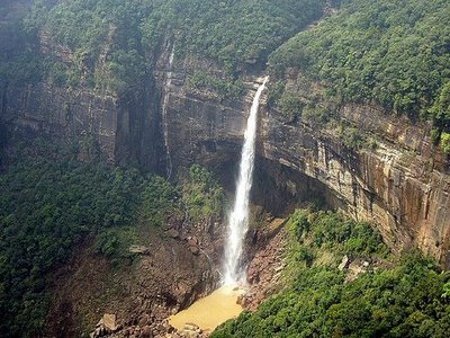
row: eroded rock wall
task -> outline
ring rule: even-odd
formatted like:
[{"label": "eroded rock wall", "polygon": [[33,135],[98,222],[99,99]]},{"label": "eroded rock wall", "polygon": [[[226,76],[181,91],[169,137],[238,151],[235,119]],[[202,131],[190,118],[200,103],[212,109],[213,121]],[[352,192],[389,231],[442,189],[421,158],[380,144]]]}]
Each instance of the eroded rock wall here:
[{"label": "eroded rock wall", "polygon": [[[424,137],[425,130],[415,127],[398,128],[399,133],[390,137],[397,137],[397,142],[382,138],[375,150],[354,150],[346,148],[330,131],[324,130],[319,131],[302,124],[293,126],[281,123],[274,112],[267,111],[263,117],[263,127],[261,131],[262,149],[264,156],[318,180],[327,186],[344,203],[346,211],[356,219],[373,221],[377,224],[386,242],[395,248],[401,249],[416,244],[426,252],[448,264],[448,245],[450,233],[450,177],[439,161],[441,154],[432,152],[429,138]],[[378,127],[385,126],[386,130],[395,127],[369,107],[353,106],[343,108],[343,114],[360,117],[370,113],[372,123]],[[410,148],[402,139],[412,142],[416,148]],[[407,128],[413,129],[411,134],[405,136]],[[359,127],[366,132],[368,124]]]},{"label": "eroded rock wall", "polygon": [[[0,119],[2,124],[7,126],[10,135],[20,135],[25,138],[44,134],[50,136],[53,141],[79,147],[79,156],[81,160],[103,160],[113,164],[132,164],[158,171],[164,166],[160,155],[162,151],[159,105],[161,94],[158,90],[153,73],[141,81],[133,89],[120,93],[109,90],[94,88],[86,80],[89,71],[86,65],[80,64],[80,69],[82,73],[80,83],[74,86],[56,84],[47,74],[41,79],[28,84],[1,81],[0,106],[1,110]],[[53,41],[44,30],[39,36],[36,53],[68,65],[80,62],[73,51]],[[105,64],[108,49],[106,45],[96,64],[97,69],[107,68]]]},{"label": "eroded rock wall", "polygon": [[[387,243],[394,248],[401,250],[416,245],[425,252],[439,259],[444,264],[450,267],[450,180],[448,159],[430,141],[430,125],[418,123],[413,125],[407,118],[394,117],[375,106],[345,105],[339,108],[338,113],[343,120],[358,128],[360,132],[375,136],[378,145],[372,149],[365,147],[356,150],[346,147],[334,129],[326,126],[318,128],[299,121],[295,122],[289,121],[277,110],[268,108],[266,95],[260,114],[258,157],[290,169],[292,179],[277,180],[278,188],[288,191],[293,198],[302,198],[295,192],[302,191],[307,195],[302,184],[311,185],[311,181],[327,189],[327,201],[357,219],[371,221],[377,224]],[[253,83],[247,79],[247,94],[241,103],[209,100],[198,95],[192,95],[186,88],[183,73],[178,73],[178,79],[170,90],[168,113],[169,137],[172,151],[171,155],[176,166],[182,167],[194,162],[201,162],[206,164],[229,163],[230,169],[239,157],[245,123],[252,96],[260,80],[253,78]],[[295,173],[301,175],[294,179]]]}]

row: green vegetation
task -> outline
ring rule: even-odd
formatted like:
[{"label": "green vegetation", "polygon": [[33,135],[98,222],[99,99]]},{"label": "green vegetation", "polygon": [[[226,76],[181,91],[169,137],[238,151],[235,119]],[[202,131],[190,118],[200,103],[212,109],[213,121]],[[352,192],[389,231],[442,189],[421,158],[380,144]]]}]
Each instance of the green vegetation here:
[{"label": "green vegetation", "polygon": [[[446,337],[450,329],[450,300],[448,296],[450,274],[441,272],[434,262],[424,258],[417,251],[407,254],[397,262],[389,256],[387,248],[380,240],[380,236],[366,224],[346,220],[334,213],[297,210],[292,216],[289,223],[292,236],[292,242],[288,260],[288,287],[262,304],[255,313],[244,312],[235,320],[229,321],[218,328],[213,334],[213,338],[234,337],[413,337]],[[354,262],[371,261],[365,272],[361,274],[354,280],[346,278],[345,272],[336,268],[344,254]]]},{"label": "green vegetation", "polygon": [[338,214],[331,212],[317,212],[313,213],[307,210],[297,210],[292,215],[289,222],[289,226],[294,238],[294,254],[298,251],[303,251],[308,250],[313,251],[314,256],[318,257],[325,251],[332,252],[335,259],[335,263],[340,262],[341,258],[345,255],[352,257],[363,257],[368,259],[373,255],[380,257],[385,257],[388,252],[387,248],[382,242],[380,234],[374,231],[369,224],[357,222],[345,219]]},{"label": "green vegetation", "polygon": [[[245,63],[252,63],[264,61],[272,50],[313,20],[321,16],[324,1],[304,0],[299,1],[291,0],[275,1],[271,0],[255,1],[227,1],[213,0],[209,1],[195,0],[184,1],[176,0],[157,1],[156,15],[150,16],[146,23],[155,21],[155,16],[161,18],[165,23],[158,26],[169,27],[177,39],[177,51],[183,53],[191,53],[198,54],[220,62],[229,71],[237,70]],[[150,30],[151,34],[155,32],[154,28]]]},{"label": "green vegetation", "polygon": [[[149,66],[145,59],[142,44],[142,33],[140,27],[143,21],[151,12],[151,5],[149,1],[125,1],[104,0],[92,1],[76,0],[74,1],[63,1],[54,6],[51,2],[43,1],[35,2],[34,9],[25,23],[27,27],[36,27],[49,33],[51,38],[55,43],[73,52],[70,63],[53,60],[51,54],[46,61],[46,67],[53,82],[58,85],[66,85],[72,87],[83,85],[99,90],[117,92],[122,94],[134,91],[144,80]],[[99,66],[98,61],[102,54],[107,54],[105,65]]]},{"label": "green vegetation", "polygon": [[441,135],[440,144],[441,148],[445,154],[450,154],[450,133],[443,132]]},{"label": "green vegetation", "polygon": [[434,121],[435,127],[434,131],[436,132],[436,140],[439,140],[439,135],[441,138],[441,148],[446,154],[450,154],[450,90],[450,80],[443,86],[439,96],[430,110],[430,113]]},{"label": "green vegetation", "polygon": [[345,2],[340,12],[328,18],[315,28],[298,34],[271,55],[270,62],[273,72],[282,73],[288,67],[300,68],[312,79],[322,81],[328,87],[329,93],[346,101],[357,101],[376,102],[390,110],[407,114],[414,119],[421,117],[431,118],[440,129],[449,128],[449,106],[450,54],[449,50],[450,38],[450,3],[445,0],[430,1],[420,0],[385,0],[379,1],[359,0]]},{"label": "green vegetation", "polygon": [[81,163],[70,159],[73,155],[70,151],[64,154],[53,148],[45,150],[45,142],[36,141],[39,151],[53,153],[52,157],[26,155],[27,146],[0,177],[0,275],[0,312],[3,316],[0,325],[0,331],[7,336],[16,337],[41,336],[48,305],[51,274],[71,257],[76,246],[93,239],[95,252],[109,258],[112,263],[125,264],[132,262],[134,255],[128,251],[130,244],[141,244],[138,235],[139,227],[160,227],[171,217],[184,217],[184,202],[188,205],[190,219],[200,219],[221,214],[222,191],[208,171],[198,166],[191,168],[191,174],[184,186],[175,187],[162,178],[154,176],[146,177],[134,169],[111,168],[104,165]]},{"label": "green vegetation", "polygon": [[21,23],[26,12],[23,5],[15,5],[13,1],[5,0],[0,5],[0,44],[1,48],[0,53],[0,90],[10,85],[21,84],[25,83],[32,84],[37,82],[41,79],[42,73],[42,60],[39,54],[35,52],[38,50],[36,35],[32,32],[25,30]]},{"label": "green vegetation", "polygon": [[21,332],[38,333],[44,323],[46,303],[45,292],[45,275],[72,255],[73,246],[89,233],[95,233],[96,229],[126,224],[132,220],[136,202],[136,192],[143,181],[135,171],[109,170],[105,168],[79,164],[72,161],[64,162],[31,159],[11,166],[6,174],[0,176],[1,195],[0,202],[0,282],[0,311],[4,316],[1,325],[1,332],[10,332],[14,336]]},{"label": "green vegetation", "polygon": [[233,80],[232,78],[224,79],[213,76],[204,71],[198,70],[188,77],[188,85],[191,90],[212,90],[217,93],[218,97],[222,100],[226,98],[231,99],[237,99],[241,97],[244,93],[244,86],[241,80],[237,79]]},{"label": "green vegetation", "polygon": [[[244,65],[264,62],[271,51],[307,24],[321,16],[324,1],[308,0],[297,1],[293,0],[236,1],[166,0],[134,0],[130,1],[104,0],[91,1],[77,0],[55,2],[48,0],[34,0],[31,11],[21,23],[13,22],[12,29],[20,29],[31,34],[26,41],[38,41],[36,34],[43,31],[56,49],[44,58],[33,63],[25,52],[18,52],[17,70],[24,73],[23,82],[29,82],[30,75],[40,69],[40,76],[44,72],[55,85],[72,87],[85,86],[98,90],[122,94],[131,93],[145,81],[163,47],[169,40],[176,45],[176,56],[192,54],[215,61],[226,70],[231,80],[208,79],[204,82],[193,79],[194,85],[212,85],[221,97],[235,98],[242,90],[241,84],[236,81],[236,74],[243,69]],[[60,60],[61,51],[68,56],[69,60]]]},{"label": "green vegetation", "polygon": [[352,149],[360,149],[364,142],[364,137],[359,129],[341,124],[339,131],[339,132],[342,142],[347,148]]},{"label": "green vegetation", "polygon": [[11,166],[5,174],[0,176],[0,185],[2,193],[0,197],[0,285],[0,311],[4,317],[0,325],[2,332],[10,332],[12,336],[38,334],[43,327],[47,304],[45,275],[71,257],[73,246],[81,241],[87,234],[94,234],[101,229],[117,227],[128,224],[134,219],[135,210],[139,202],[139,193],[147,182],[134,170],[111,169],[101,166],[84,165],[73,161],[54,161],[42,159],[30,159]]},{"label": "green vegetation", "polygon": [[183,184],[182,193],[182,200],[188,211],[193,221],[197,222],[203,219],[213,217],[218,218],[222,212],[224,201],[224,195],[223,190],[218,183],[213,177],[211,173],[204,168],[198,165],[194,165],[190,168],[188,180]]},{"label": "green vegetation", "polygon": [[151,178],[144,190],[142,195],[143,199],[143,203],[140,209],[141,218],[146,223],[155,226],[162,226],[169,213],[175,213],[177,210],[177,201],[179,198],[179,194],[178,189],[173,186],[162,177],[155,176]]},{"label": "green vegetation", "polygon": [[103,255],[109,258],[113,264],[119,264],[125,261],[131,262],[135,256],[134,254],[129,251],[130,243],[139,243],[138,233],[136,227],[125,226],[127,227],[118,227],[105,229],[98,234],[94,245],[96,253]]},{"label": "green vegetation", "polygon": [[302,113],[305,106],[305,103],[297,95],[289,93],[290,92],[285,91],[281,97],[279,102],[282,113],[289,118],[289,119],[294,120],[302,116]]}]

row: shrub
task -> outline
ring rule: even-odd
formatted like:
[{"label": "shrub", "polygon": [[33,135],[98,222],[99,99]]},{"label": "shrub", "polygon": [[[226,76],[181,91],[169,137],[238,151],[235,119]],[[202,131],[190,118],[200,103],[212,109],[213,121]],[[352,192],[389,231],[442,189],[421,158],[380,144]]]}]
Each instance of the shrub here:
[{"label": "shrub", "polygon": [[440,142],[440,146],[442,150],[445,154],[450,154],[450,133],[443,132],[441,135]]},{"label": "shrub", "polygon": [[211,217],[220,217],[223,209],[224,197],[223,190],[208,170],[198,165],[194,165],[190,168],[188,180],[183,184],[182,195],[182,200],[189,212],[190,217],[195,221],[199,221]]}]

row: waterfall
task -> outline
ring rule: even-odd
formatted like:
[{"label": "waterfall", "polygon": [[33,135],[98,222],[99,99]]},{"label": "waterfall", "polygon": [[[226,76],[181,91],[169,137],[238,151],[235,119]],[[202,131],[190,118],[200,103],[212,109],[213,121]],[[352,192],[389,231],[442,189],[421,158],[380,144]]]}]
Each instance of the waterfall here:
[{"label": "waterfall", "polygon": [[233,209],[229,215],[228,226],[228,237],[225,246],[224,283],[227,285],[234,285],[240,283],[246,283],[245,268],[240,267],[240,260],[243,250],[243,246],[246,233],[248,229],[249,205],[249,200],[252,183],[253,172],[255,152],[255,142],[257,126],[257,116],[259,105],[260,97],[269,78],[266,77],[254,96],[245,132],[245,137],[244,144],[242,149],[239,176],[237,184]]},{"label": "waterfall", "polygon": [[172,69],[174,58],[175,44],[173,44],[169,58],[168,68],[165,85],[164,91],[164,95],[162,107],[162,113],[164,140],[164,144],[166,152],[166,171],[167,179],[170,179],[172,172],[172,164],[170,152],[169,139],[168,120],[167,113],[167,109],[169,101],[169,93],[172,82]]}]

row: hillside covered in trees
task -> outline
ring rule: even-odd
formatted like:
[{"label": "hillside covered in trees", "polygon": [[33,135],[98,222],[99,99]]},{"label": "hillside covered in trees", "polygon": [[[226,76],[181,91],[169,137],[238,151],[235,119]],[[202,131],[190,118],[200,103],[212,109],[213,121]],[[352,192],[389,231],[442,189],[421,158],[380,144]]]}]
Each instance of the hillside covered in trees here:
[{"label": "hillside covered in trees", "polygon": [[[272,50],[322,14],[323,2],[307,0],[297,1],[286,0],[279,3],[272,1],[206,1],[188,0],[153,1],[141,0],[125,1],[108,0],[88,1],[82,0],[53,2],[55,1],[37,0],[32,3],[31,10],[18,26],[23,30],[20,34],[27,36],[30,44],[42,32],[48,35],[55,43],[60,44],[75,54],[71,64],[49,57],[38,60],[40,67],[28,70],[38,76],[50,76],[53,82],[61,86],[77,86],[82,82],[93,88],[122,92],[132,90],[133,86],[153,68],[156,56],[164,44],[171,41],[176,47],[176,53],[178,57],[191,53],[217,61],[231,75],[244,69],[246,64],[260,63],[265,61]],[[100,55],[105,52],[105,44],[108,45],[108,56],[104,70],[96,68]],[[17,77],[17,70],[29,63],[29,59],[17,58],[13,64],[15,72],[13,78]]]},{"label": "hillside covered in trees", "polygon": [[[399,259],[389,254],[379,235],[370,228],[368,224],[354,222],[342,219],[338,214],[297,210],[288,221],[291,239],[285,283],[288,285],[279,293],[264,302],[255,313],[242,313],[237,319],[226,323],[215,331],[212,337],[358,337],[446,337],[450,328],[450,274],[441,270],[430,260],[425,258],[418,252],[412,252]],[[349,258],[353,263],[341,265],[341,261],[346,262]]]},{"label": "hillside covered in trees", "polygon": [[322,21],[317,27],[300,33],[284,44],[270,56],[270,62],[274,72],[283,72],[288,68],[298,68],[310,79],[322,82],[327,87],[327,94],[331,97],[336,97],[346,102],[367,102],[377,104],[392,113],[408,115],[412,120],[430,120],[434,123],[438,137],[443,132],[443,146],[448,147],[447,141],[450,130],[450,30],[449,26],[450,6],[448,0],[430,2],[417,0],[379,1],[360,1],[345,1],[338,13]]},{"label": "hillside covered in trees", "polygon": [[0,329],[7,336],[35,337],[43,334],[50,300],[53,274],[71,259],[76,248],[87,242],[94,246],[97,255],[106,257],[119,267],[132,264],[137,256],[129,251],[129,246],[145,244],[146,240],[142,233],[158,234],[169,218],[197,222],[205,218],[221,216],[224,200],[223,191],[209,172],[204,168],[197,165],[192,167],[181,185],[175,186],[161,177],[144,173],[132,168],[112,168],[102,164],[84,163],[73,158],[73,153],[53,147],[42,139],[39,143],[41,154],[29,154],[26,146],[12,158],[9,167],[0,177],[1,198],[0,196],[0,307],[3,318]]},{"label": "hillside covered in trees", "polygon": [[[5,0],[0,3],[0,287],[0,337],[46,337],[51,314],[59,290],[56,282],[86,250],[93,262],[105,261],[117,276],[125,276],[145,259],[158,259],[160,253],[147,248],[155,237],[174,261],[192,277],[197,266],[176,260],[181,256],[173,247],[184,246],[183,255],[198,261],[202,258],[213,272],[221,263],[205,247],[223,248],[223,236],[214,232],[224,225],[234,184],[236,162],[241,144],[240,119],[261,76],[271,75],[262,99],[257,152],[260,190],[254,190],[253,230],[247,241],[249,256],[258,249],[263,215],[289,219],[286,264],[277,293],[268,299],[254,312],[247,312],[219,327],[211,337],[447,337],[450,331],[450,274],[445,268],[450,233],[448,220],[441,217],[439,227],[429,221],[430,214],[448,215],[450,136],[450,0],[435,0]],[[186,306],[205,290],[193,285],[190,296],[180,302],[169,292],[156,291],[142,281],[131,281],[147,289],[137,297],[148,322],[156,323],[156,317],[145,306],[152,301],[169,314]],[[375,110],[392,123],[380,127],[394,131],[389,136],[368,132],[339,113],[353,105],[364,108],[368,116]],[[75,305],[62,326],[80,321],[87,336],[104,313],[92,308],[88,322]],[[394,224],[389,243],[382,238],[375,223],[349,220],[349,214],[356,218],[368,216]],[[418,235],[433,258],[410,248]],[[139,326],[143,319],[133,310],[125,325]],[[174,176],[164,178],[164,165],[173,156]],[[408,250],[392,250],[387,244],[399,245],[405,236]],[[173,284],[181,294],[187,282],[180,277]],[[322,200],[314,206],[304,208],[317,192]],[[141,158],[126,157],[140,146]],[[360,123],[385,123],[376,116]],[[423,217],[427,230],[416,225]],[[105,143],[112,154],[106,162]],[[348,214],[331,211],[337,205]],[[210,236],[208,244],[198,234]],[[333,132],[321,134],[328,126]]]}]

